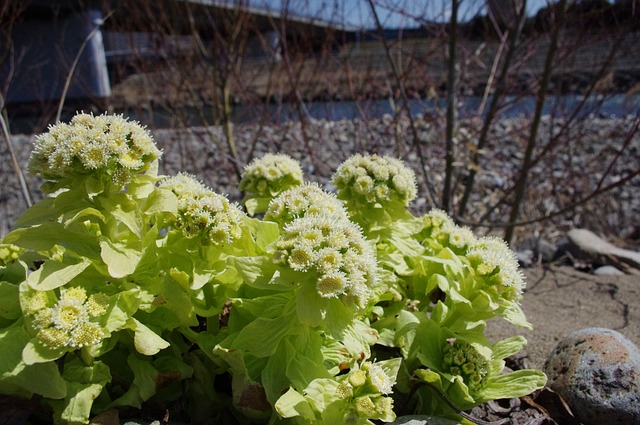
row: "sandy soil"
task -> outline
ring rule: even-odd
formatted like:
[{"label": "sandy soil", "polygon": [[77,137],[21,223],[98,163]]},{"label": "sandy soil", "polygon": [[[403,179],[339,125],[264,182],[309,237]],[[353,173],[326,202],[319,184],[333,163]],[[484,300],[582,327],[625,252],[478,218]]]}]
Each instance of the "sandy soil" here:
[{"label": "sandy soil", "polygon": [[560,341],[572,331],[588,327],[603,327],[613,329],[623,334],[637,345],[640,344],[640,275],[610,276],[598,276],[582,272],[567,266],[547,266],[524,269],[527,280],[527,286],[522,303],[523,310],[534,327],[532,331],[516,328],[503,320],[490,322],[487,328],[487,334],[493,341],[520,334],[526,337],[529,342],[523,353],[527,355],[530,367],[543,369],[546,358]]}]

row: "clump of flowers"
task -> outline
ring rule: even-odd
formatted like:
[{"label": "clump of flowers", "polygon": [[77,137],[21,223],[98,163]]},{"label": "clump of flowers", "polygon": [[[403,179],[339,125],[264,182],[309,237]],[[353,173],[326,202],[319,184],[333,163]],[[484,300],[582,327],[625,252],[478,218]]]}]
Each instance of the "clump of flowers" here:
[{"label": "clump of flowers", "polygon": [[53,306],[49,307],[49,297],[39,290],[29,296],[25,311],[32,316],[32,326],[37,332],[36,340],[44,346],[53,350],[72,350],[97,344],[108,335],[100,322],[101,317],[106,313],[109,302],[109,297],[101,292],[88,295],[83,287],[72,287],[61,290],[60,298]]},{"label": "clump of flowers", "polygon": [[346,373],[330,379],[316,379],[301,393],[291,389],[280,398],[276,404],[275,409],[285,418],[291,418],[294,423],[327,423],[356,424],[372,424],[371,420],[378,420],[384,422],[391,422],[395,420],[394,401],[390,395],[395,384],[400,364],[400,359],[392,359],[374,363],[366,361],[350,370]]},{"label": "clump of flowers", "polygon": [[85,176],[106,175],[118,188],[126,185],[134,174],[144,172],[161,156],[161,152],[152,140],[148,131],[135,122],[130,122],[118,115],[106,115],[95,116],[83,113],[75,116],[69,124],[61,123],[51,126],[48,132],[37,138],[28,166],[32,174],[40,174],[44,180],[61,181],[68,180],[69,184],[75,179]]},{"label": "clump of flowers", "polygon": [[298,272],[310,273],[317,292],[322,298],[334,298],[341,297],[360,306],[366,305],[369,300],[370,288],[376,285],[377,273],[377,265],[374,252],[371,246],[364,238],[359,227],[353,223],[335,216],[324,215],[308,215],[293,221],[285,226],[283,235],[275,245],[276,250],[273,257],[275,263]]},{"label": "clump of flowers", "polygon": [[422,229],[415,237],[422,243],[429,252],[436,253],[445,247],[453,250],[456,254],[460,254],[464,255],[470,248],[476,244],[477,238],[471,230],[465,227],[458,226],[448,215],[445,211],[438,209],[432,209],[427,213],[420,217]]},{"label": "clump of flowers", "polygon": [[243,203],[251,215],[258,213],[263,213],[267,208],[269,201],[281,193],[293,187],[301,185],[303,181],[303,172],[299,163],[288,155],[282,154],[267,154],[254,160],[245,167],[239,186],[240,190],[246,192]]},{"label": "clump of flowers", "polygon": [[345,161],[339,166],[333,176],[332,181],[337,189],[338,198],[357,205],[379,204],[385,206],[391,203],[398,203],[406,207],[417,195],[417,191],[415,174],[400,160],[388,156],[368,155],[362,155],[356,154]]},{"label": "clump of flowers", "polygon": [[324,423],[369,424],[395,420],[394,403],[411,396],[415,414],[455,416],[451,403],[464,411],[493,398],[523,396],[545,385],[543,372],[526,370],[504,373],[506,357],[521,350],[527,341],[518,336],[491,344],[484,335],[486,321],[499,316],[519,326],[529,326],[519,305],[525,285],[514,255],[500,239],[476,236],[438,209],[417,218],[407,207],[417,195],[415,174],[399,160],[388,156],[355,155],[340,165],[332,179],[338,194],[325,191],[317,183],[303,183],[301,165],[286,155],[266,155],[246,166],[239,188],[247,194],[240,206],[184,172],[171,177],[156,175],[160,152],[145,129],[118,116],[78,114],[69,124],[58,124],[37,139],[29,169],[47,180],[42,189],[50,195],[26,211],[0,245],[0,393],[48,403],[55,423],[87,423],[100,412],[127,406],[140,409],[153,400],[154,405],[188,406],[178,420],[195,423],[226,416],[259,423]]},{"label": "clump of flowers", "polygon": [[243,220],[245,216],[238,206],[232,203],[224,196],[212,191],[194,177],[183,173],[160,181],[160,187],[171,191],[178,197],[178,213],[174,221],[170,225],[182,231],[187,238],[201,237],[203,241],[218,245],[228,244],[241,237],[243,230]]},{"label": "clump of flowers", "polygon": [[507,301],[516,302],[520,300],[525,284],[524,278],[519,268],[517,258],[515,254],[502,239],[495,237],[482,237],[473,245],[472,245],[467,253],[467,257],[478,275],[485,279],[488,284],[493,286],[501,297]]},{"label": "clump of flowers", "polygon": [[316,183],[307,183],[287,190],[283,192],[271,201],[263,219],[277,222],[282,225],[292,222],[294,219],[309,215],[316,215],[321,214],[330,215],[334,215],[341,220],[348,220],[348,214],[342,202],[334,194],[326,192]]}]

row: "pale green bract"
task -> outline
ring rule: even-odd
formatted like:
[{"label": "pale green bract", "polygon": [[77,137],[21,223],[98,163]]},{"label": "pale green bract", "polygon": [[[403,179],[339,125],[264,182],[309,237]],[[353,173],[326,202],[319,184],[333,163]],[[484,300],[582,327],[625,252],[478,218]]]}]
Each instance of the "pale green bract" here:
[{"label": "pale green bract", "polygon": [[478,237],[437,208],[417,217],[407,207],[417,195],[415,173],[397,158],[373,155],[355,155],[341,164],[332,179],[338,193],[327,192],[314,182],[303,182],[301,165],[287,155],[268,154],[246,166],[239,189],[246,193],[240,206],[210,189],[192,175],[158,176],[159,151],[146,130],[120,116],[79,114],[68,124],[57,124],[37,138],[28,167],[45,180],[41,190],[49,196],[26,210],[0,244],[0,394],[42,402],[46,409],[34,409],[34,422],[85,424],[103,412],[167,406],[175,421],[197,423],[233,416],[241,423],[287,424],[369,424],[394,421],[399,406],[416,406],[410,413],[460,418],[437,392],[463,411],[490,400],[526,395],[545,385],[546,378],[541,371],[526,370],[504,373],[505,358],[520,351],[527,341],[518,336],[491,343],[484,334],[486,321],[497,317],[530,328],[520,306],[525,284],[514,255],[506,243],[496,237]]}]

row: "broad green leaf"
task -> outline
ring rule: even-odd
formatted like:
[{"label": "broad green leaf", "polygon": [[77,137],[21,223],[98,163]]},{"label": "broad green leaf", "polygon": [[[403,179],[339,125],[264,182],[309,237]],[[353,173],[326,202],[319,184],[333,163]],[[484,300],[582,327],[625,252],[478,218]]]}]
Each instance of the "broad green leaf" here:
[{"label": "broad green leaf", "polygon": [[156,385],[158,373],[153,364],[151,358],[144,358],[132,352],[126,359],[126,364],[133,374],[133,380],[125,393],[111,404],[114,406],[131,406],[137,408],[141,408],[143,402],[155,395],[157,389]]},{"label": "broad green leaf", "polygon": [[137,351],[142,354],[151,356],[156,354],[161,350],[169,347],[169,343],[139,321],[134,318],[130,318],[128,325],[129,328],[134,331],[134,344]]},{"label": "broad green leaf", "polygon": [[21,247],[38,251],[45,251],[50,249],[56,245],[60,245],[73,252],[88,258],[98,258],[99,248],[95,236],[89,233],[84,229],[82,224],[74,223],[79,227],[67,228],[59,222],[48,221],[32,227],[16,229],[5,236],[2,243],[10,243]]},{"label": "broad green leaf", "polygon": [[326,310],[327,300],[320,297],[314,285],[310,282],[304,282],[297,291],[297,304],[296,308],[298,319],[304,326],[314,327],[318,326],[326,316]]},{"label": "broad green leaf", "polygon": [[339,383],[334,379],[321,378],[313,380],[305,389],[306,398],[310,400],[316,409],[321,412],[325,410],[327,406],[339,400],[340,401],[338,387]]},{"label": "broad green leaf", "polygon": [[147,215],[151,215],[163,213],[177,214],[178,204],[177,196],[171,191],[164,188],[157,188],[147,197],[143,211]]},{"label": "broad green leaf", "polygon": [[121,244],[111,242],[109,239],[103,239],[100,243],[102,260],[107,264],[109,273],[113,278],[121,278],[131,274],[134,272],[143,254],[139,250],[125,247]]},{"label": "broad green leaf", "polygon": [[[38,394],[46,398],[58,399],[66,397],[66,387],[58,368],[54,362],[27,364],[23,361],[23,347],[28,344],[31,338],[24,326],[24,322],[20,319],[10,327],[0,331],[0,378],[0,393],[19,395],[24,392],[30,394]],[[15,393],[10,389],[15,386]]]},{"label": "broad green leaf", "polygon": [[542,371],[536,370],[524,369],[505,374],[490,377],[487,381],[485,388],[479,393],[477,402],[482,402],[491,400],[522,397],[529,394],[545,386],[547,381],[547,377]]},{"label": "broad green leaf", "polygon": [[269,256],[247,256],[245,257],[227,257],[227,266],[234,268],[244,283],[258,289],[263,289],[278,290],[278,287],[272,283],[272,279],[277,271]]},{"label": "broad green leaf", "polygon": [[63,349],[51,349],[42,345],[35,338],[27,342],[22,352],[22,359],[26,365],[30,365],[40,363],[52,362],[63,356],[67,351]]},{"label": "broad green leaf", "polygon": [[266,221],[258,221],[257,224],[255,234],[256,239],[256,243],[259,248],[263,250],[270,244],[278,238],[279,234],[279,227],[277,223]]},{"label": "broad green leaf", "polygon": [[275,351],[282,338],[286,335],[295,332],[296,327],[300,326],[296,318],[292,313],[287,315],[273,319],[258,318],[250,323],[239,332],[232,344],[232,348],[252,355],[259,358],[271,356]]},{"label": "broad green leaf", "polygon": [[514,301],[512,304],[505,308],[501,315],[509,322],[517,326],[532,330],[533,328],[532,324],[527,320],[525,315],[520,306]]},{"label": "broad green leaf", "polygon": [[522,336],[515,336],[510,338],[500,341],[494,344],[492,348],[493,353],[493,357],[497,359],[504,359],[521,351],[525,347],[527,343],[526,339]]},{"label": "broad green leaf", "polygon": [[78,262],[74,262],[70,259],[66,259],[62,262],[52,261],[46,261],[36,270],[27,277],[27,283],[31,288],[42,291],[51,290],[65,285],[81,274],[91,263],[88,259],[83,258]]},{"label": "broad green leaf", "polygon": [[19,290],[17,285],[4,281],[0,281],[0,317],[8,319],[18,319],[22,314],[19,297]]},{"label": "broad green leaf", "polygon": [[285,418],[290,418],[300,416],[311,422],[315,422],[316,420],[314,412],[311,406],[305,397],[299,393],[294,389],[290,387],[289,390],[280,397],[275,404],[275,408],[279,415]]},{"label": "broad green leaf", "polygon": [[137,287],[128,291],[121,292],[111,298],[110,305],[105,316],[106,319],[104,325],[105,329],[109,332],[114,332],[122,328],[129,323],[129,320],[138,309],[140,304],[140,291]]},{"label": "broad green leaf", "polygon": [[286,376],[289,378],[292,385],[297,388],[304,388],[313,380],[319,378],[332,378],[324,366],[321,349],[322,343],[322,339],[318,333],[306,329],[301,332],[285,339],[284,342],[286,353],[287,364],[286,369]]},{"label": "broad green leaf", "polygon": [[111,379],[111,375],[108,366],[100,362],[95,362],[91,366],[87,366],[75,360],[66,364],[64,370],[64,377],[67,383],[67,398],[63,401],[56,401],[51,403],[54,408],[54,415],[63,422],[71,424],[88,423],[94,401],[100,394],[106,385]]}]

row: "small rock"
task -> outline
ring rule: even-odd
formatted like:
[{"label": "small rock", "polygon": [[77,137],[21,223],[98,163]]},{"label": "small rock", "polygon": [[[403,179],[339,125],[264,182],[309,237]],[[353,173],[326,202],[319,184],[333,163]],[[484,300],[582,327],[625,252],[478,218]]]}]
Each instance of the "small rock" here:
[{"label": "small rock", "polygon": [[545,371],[548,377],[548,386],[559,394],[567,403],[575,415],[584,425],[611,424],[640,424],[640,349],[619,332],[603,328],[587,328],[574,332],[558,344],[545,364]]},{"label": "small rock", "polygon": [[526,249],[528,250],[520,250],[515,252],[518,261],[521,267],[526,268],[531,267],[534,263],[534,253],[532,250]]},{"label": "small rock", "polygon": [[625,273],[613,266],[609,265],[605,265],[597,268],[593,271],[593,274],[603,276],[618,276],[625,275]]}]

